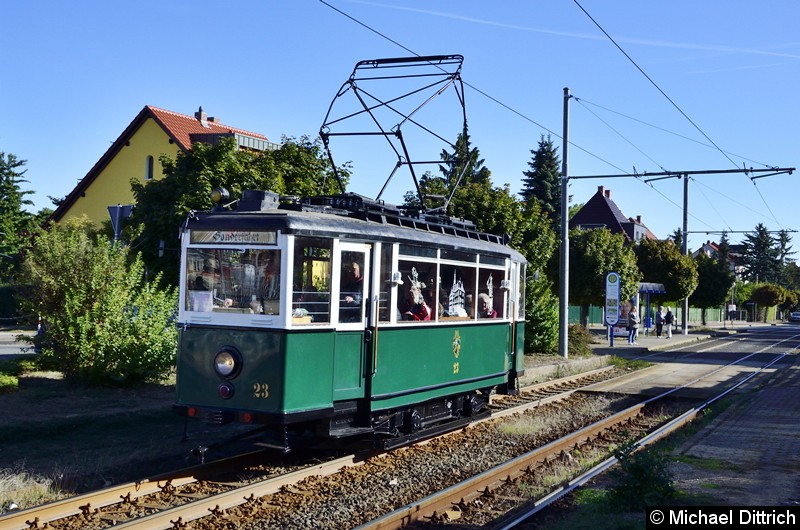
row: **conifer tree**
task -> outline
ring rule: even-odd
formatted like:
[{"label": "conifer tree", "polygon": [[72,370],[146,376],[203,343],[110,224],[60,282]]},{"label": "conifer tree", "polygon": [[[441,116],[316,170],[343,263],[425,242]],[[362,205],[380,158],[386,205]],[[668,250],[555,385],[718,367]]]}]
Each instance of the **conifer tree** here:
[{"label": "conifer tree", "polygon": [[35,225],[35,217],[23,208],[32,205],[32,201],[26,198],[33,191],[24,191],[20,185],[28,181],[23,178],[25,173],[24,166],[27,161],[19,159],[13,154],[0,152],[0,283],[11,281],[19,269],[19,254],[29,243],[29,236]]},{"label": "conifer tree", "polygon": [[780,280],[781,264],[781,251],[776,240],[761,222],[755,228],[755,232],[746,234],[743,242],[744,250],[741,256],[741,261],[744,271],[744,279],[760,283],[775,283]]},{"label": "conifer tree", "polygon": [[523,172],[524,177],[522,190],[520,194],[524,200],[530,207],[535,201],[548,216],[556,233],[560,233],[561,219],[561,181],[560,162],[557,151],[549,135],[546,137],[541,135],[537,149],[530,151],[533,156],[528,163],[529,169]]}]

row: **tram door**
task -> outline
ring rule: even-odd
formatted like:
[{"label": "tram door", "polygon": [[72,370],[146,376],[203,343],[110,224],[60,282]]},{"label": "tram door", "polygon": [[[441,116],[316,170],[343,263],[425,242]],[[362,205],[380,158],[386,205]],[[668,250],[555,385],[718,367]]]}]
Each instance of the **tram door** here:
[{"label": "tram door", "polygon": [[332,308],[338,316],[335,336],[334,355],[334,400],[363,398],[365,396],[365,365],[366,361],[365,328],[367,310],[371,247],[367,244],[341,242],[334,252],[334,292],[338,293],[334,302],[337,306]]}]

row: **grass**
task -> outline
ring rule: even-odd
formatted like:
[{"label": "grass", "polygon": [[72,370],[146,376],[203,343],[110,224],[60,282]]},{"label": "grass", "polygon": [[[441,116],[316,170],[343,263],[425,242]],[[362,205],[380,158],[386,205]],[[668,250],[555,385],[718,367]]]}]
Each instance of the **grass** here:
[{"label": "grass", "polygon": [[735,472],[741,470],[741,466],[733,463],[718,459],[712,458],[700,458],[687,455],[679,455],[673,459],[677,462],[682,462],[690,465],[698,469],[713,471],[731,471]]},{"label": "grass", "polygon": [[17,358],[0,361],[0,395],[18,391],[19,385],[19,376],[28,373],[33,372],[37,370],[36,360],[34,356],[28,356],[20,355],[15,357]]},{"label": "grass", "polygon": [[[546,528],[554,530],[568,530],[643,529],[647,527],[644,512],[629,512],[619,510],[611,500],[611,490],[605,487],[585,487],[578,490],[571,495],[571,505],[567,508],[556,509],[550,515],[546,515]],[[724,400],[716,403],[714,408],[705,410],[699,418],[671,435],[642,450],[670,454],[670,461],[686,463],[700,469],[711,471],[737,471],[739,466],[714,458],[700,458],[674,454],[677,449],[732,404],[732,400]],[[676,489],[676,494],[671,503],[676,506],[699,506],[719,504],[719,499],[712,494],[690,494]],[[717,491],[722,486],[709,481],[703,484],[703,488],[710,491]]]},{"label": "grass", "polygon": [[0,395],[9,393],[14,392],[18,390],[19,382],[18,377],[4,373],[0,372]]},{"label": "grass", "polygon": [[0,514],[13,506],[21,508],[37,505],[54,498],[58,496],[58,488],[53,479],[32,475],[23,469],[9,469],[0,469]]},{"label": "grass", "polygon": [[612,356],[609,363],[618,368],[628,370],[638,370],[646,368],[652,365],[650,362],[638,359],[639,360],[631,360],[616,356]]},{"label": "grass", "polygon": [[577,407],[573,409],[560,408],[556,412],[545,415],[533,414],[521,414],[502,424],[497,428],[501,433],[513,435],[536,435],[557,430],[564,425],[580,424],[595,420],[608,409],[610,401],[603,399],[596,399],[589,401],[583,402]]}]

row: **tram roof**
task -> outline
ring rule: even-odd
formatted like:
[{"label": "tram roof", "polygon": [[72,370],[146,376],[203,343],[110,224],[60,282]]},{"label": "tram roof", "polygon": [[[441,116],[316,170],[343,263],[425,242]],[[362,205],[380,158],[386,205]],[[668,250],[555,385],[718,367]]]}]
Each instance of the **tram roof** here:
[{"label": "tram roof", "polygon": [[[189,229],[198,230],[222,229],[227,230],[241,230],[276,229],[288,233],[312,236],[348,236],[354,239],[396,241],[403,243],[458,249],[507,256],[518,261],[526,262],[522,254],[508,245],[504,237],[477,231],[473,223],[438,215],[406,215],[390,205],[366,206],[359,200],[352,201],[356,194],[342,194],[342,196],[328,196],[278,205],[278,201],[255,201],[260,207],[253,207],[253,202],[243,201],[238,209],[193,213],[186,224]],[[343,195],[351,201],[341,201]]]}]

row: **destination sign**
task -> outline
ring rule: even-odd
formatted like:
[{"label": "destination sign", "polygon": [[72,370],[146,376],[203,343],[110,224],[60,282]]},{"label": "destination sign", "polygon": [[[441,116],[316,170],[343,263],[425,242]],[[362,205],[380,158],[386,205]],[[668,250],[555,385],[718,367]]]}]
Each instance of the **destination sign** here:
[{"label": "destination sign", "polygon": [[219,244],[276,244],[277,238],[277,231],[191,231],[190,242],[194,244],[210,243]]}]

